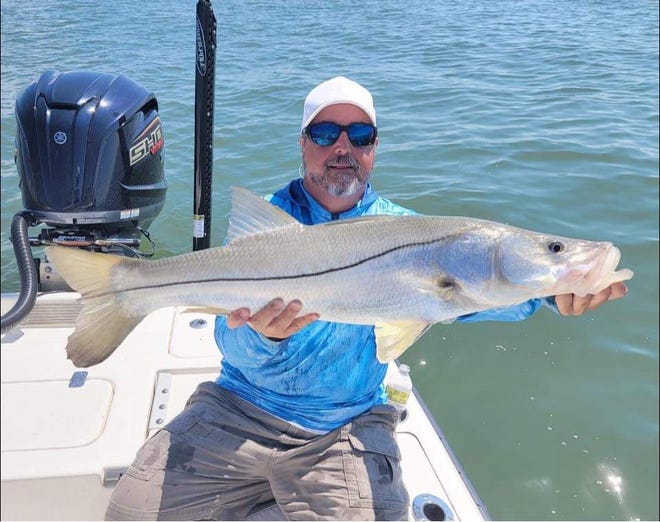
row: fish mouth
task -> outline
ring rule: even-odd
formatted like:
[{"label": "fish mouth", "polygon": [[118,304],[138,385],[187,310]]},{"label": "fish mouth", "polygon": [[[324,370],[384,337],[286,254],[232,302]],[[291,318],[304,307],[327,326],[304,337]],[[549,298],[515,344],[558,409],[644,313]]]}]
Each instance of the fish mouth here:
[{"label": "fish mouth", "polygon": [[558,277],[558,285],[561,289],[561,293],[573,293],[581,297],[591,294],[596,294],[608,287],[615,282],[626,280],[632,278],[632,272],[626,269],[616,270],[621,258],[621,251],[611,243],[602,243],[602,247],[596,251],[595,255],[581,263],[574,265]]}]

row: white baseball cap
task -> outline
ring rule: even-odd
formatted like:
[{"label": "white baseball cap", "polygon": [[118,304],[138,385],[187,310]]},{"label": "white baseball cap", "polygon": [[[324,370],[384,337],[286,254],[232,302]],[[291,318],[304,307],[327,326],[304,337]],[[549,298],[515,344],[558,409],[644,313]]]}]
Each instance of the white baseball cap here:
[{"label": "white baseball cap", "polygon": [[339,104],[343,103],[355,105],[364,111],[369,117],[373,125],[376,126],[376,114],[372,96],[369,91],[356,82],[341,76],[326,81],[320,84],[310,91],[305,100],[301,129],[301,132],[308,126],[321,110],[331,105]]}]

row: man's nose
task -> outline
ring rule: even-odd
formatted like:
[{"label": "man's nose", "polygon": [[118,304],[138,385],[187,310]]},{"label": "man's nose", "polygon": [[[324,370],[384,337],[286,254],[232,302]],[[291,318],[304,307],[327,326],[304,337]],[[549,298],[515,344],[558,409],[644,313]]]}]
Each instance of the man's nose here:
[{"label": "man's nose", "polygon": [[342,130],[337,140],[334,145],[336,151],[349,151],[352,145],[348,137],[347,131]]}]

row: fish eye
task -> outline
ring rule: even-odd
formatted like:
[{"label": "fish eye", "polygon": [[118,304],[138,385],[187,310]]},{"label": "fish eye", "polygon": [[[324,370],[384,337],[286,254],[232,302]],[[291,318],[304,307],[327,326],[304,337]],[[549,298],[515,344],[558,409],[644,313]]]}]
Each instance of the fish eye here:
[{"label": "fish eye", "polygon": [[553,253],[559,253],[563,252],[565,248],[564,244],[558,241],[553,241],[548,244],[548,249]]},{"label": "fish eye", "polygon": [[449,291],[453,289],[455,285],[453,281],[450,278],[443,276],[436,281],[437,287],[444,291]]}]

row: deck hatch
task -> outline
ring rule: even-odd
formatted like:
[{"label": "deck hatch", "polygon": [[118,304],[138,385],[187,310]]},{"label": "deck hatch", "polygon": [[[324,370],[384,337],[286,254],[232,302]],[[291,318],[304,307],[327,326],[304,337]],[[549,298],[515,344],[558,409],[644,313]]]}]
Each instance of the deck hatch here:
[{"label": "deck hatch", "polygon": [[87,379],[82,387],[69,387],[69,380],[2,382],[1,444],[3,452],[71,448],[80,447],[91,443],[101,435],[104,429],[113,395],[113,387],[110,381],[102,379]]}]

